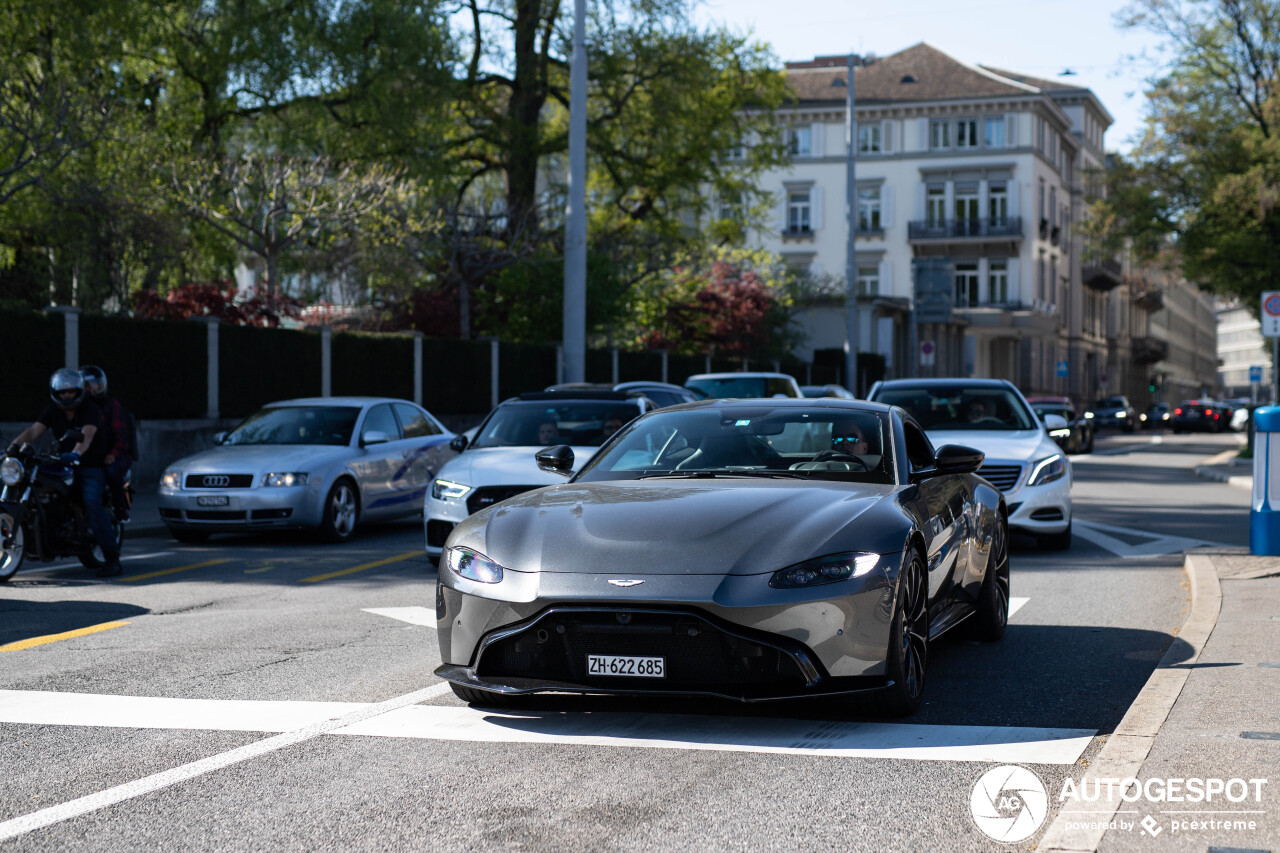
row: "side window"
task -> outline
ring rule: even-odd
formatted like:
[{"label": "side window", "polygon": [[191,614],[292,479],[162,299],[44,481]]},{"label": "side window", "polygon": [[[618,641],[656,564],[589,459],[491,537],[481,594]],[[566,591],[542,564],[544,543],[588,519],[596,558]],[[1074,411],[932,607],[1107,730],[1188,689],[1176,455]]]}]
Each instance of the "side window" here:
[{"label": "side window", "polygon": [[790,397],[795,394],[789,382],[783,379],[772,378],[768,380],[768,392],[770,396],[783,396]]},{"label": "side window", "polygon": [[394,408],[401,424],[405,438],[415,438],[438,434],[440,430],[419,410],[415,407],[407,404],[395,404]]},{"label": "side window", "polygon": [[398,440],[401,436],[400,427],[393,414],[391,404],[379,404],[371,409],[367,415],[361,430],[362,438],[372,431],[380,431],[388,435],[391,440]]},{"label": "side window", "polygon": [[935,451],[922,430],[915,423],[908,421],[903,421],[906,454],[912,471],[924,470],[934,465]]}]

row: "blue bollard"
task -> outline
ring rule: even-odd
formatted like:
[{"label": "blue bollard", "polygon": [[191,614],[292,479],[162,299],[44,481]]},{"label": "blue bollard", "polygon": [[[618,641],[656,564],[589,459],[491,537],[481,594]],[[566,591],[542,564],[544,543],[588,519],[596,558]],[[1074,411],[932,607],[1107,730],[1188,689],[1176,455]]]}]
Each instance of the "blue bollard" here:
[{"label": "blue bollard", "polygon": [[1280,556],[1280,406],[1258,407],[1253,413],[1255,436],[1253,447],[1253,488],[1250,518],[1250,550],[1252,554],[1262,556]]}]

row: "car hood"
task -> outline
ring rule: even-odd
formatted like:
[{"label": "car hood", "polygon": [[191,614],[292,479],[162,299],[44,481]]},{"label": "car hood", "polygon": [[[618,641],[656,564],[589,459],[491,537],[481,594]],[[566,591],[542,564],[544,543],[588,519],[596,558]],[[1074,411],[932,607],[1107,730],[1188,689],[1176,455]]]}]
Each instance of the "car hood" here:
[{"label": "car hood", "polygon": [[[542,447],[534,446],[470,448],[444,464],[437,477],[474,487],[509,485],[530,485],[537,486],[563,484],[567,476],[544,471],[537,466],[535,455]],[[597,447],[573,447],[576,470],[597,451]]]},{"label": "car hood", "polygon": [[893,525],[860,523],[859,517],[891,496],[895,487],[814,481],[653,479],[569,484],[527,492],[472,516],[460,525],[450,544],[468,544],[502,565],[515,570],[638,575],[758,574],[777,570],[815,556],[854,550],[900,551],[905,544],[907,527],[891,532]]},{"label": "car hood", "polygon": [[310,445],[243,445],[239,446],[219,446],[181,459],[166,467],[170,470],[180,470],[184,472],[243,473],[307,471],[308,467],[353,454],[352,449],[344,446]]},{"label": "car hood", "polygon": [[936,448],[946,444],[962,445],[982,451],[986,457],[984,464],[998,462],[1011,462],[1023,463],[1059,452],[1059,448],[1043,430],[1020,430],[1012,431],[990,430],[933,430],[926,433]]}]

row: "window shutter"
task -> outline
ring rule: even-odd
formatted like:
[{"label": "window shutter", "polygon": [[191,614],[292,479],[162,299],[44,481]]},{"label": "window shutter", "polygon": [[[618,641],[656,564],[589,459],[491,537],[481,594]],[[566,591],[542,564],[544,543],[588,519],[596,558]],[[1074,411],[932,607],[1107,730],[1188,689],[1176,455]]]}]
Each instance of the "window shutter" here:
[{"label": "window shutter", "polygon": [[916,185],[916,205],[915,218],[918,220],[923,220],[927,218],[926,199],[926,185],[922,182]]},{"label": "window shutter", "polygon": [[780,233],[785,233],[787,229],[788,197],[785,189],[780,193],[781,197],[777,209],[777,227]]},{"label": "window shutter", "polygon": [[811,126],[811,153],[813,157],[820,157],[824,156],[824,147],[825,125],[822,123],[813,123]]},{"label": "window shutter", "polygon": [[1010,301],[1023,301],[1021,295],[1019,287],[1020,273],[1020,257],[1014,256],[1007,259],[1007,279],[1008,297]]},{"label": "window shutter", "polygon": [[886,229],[892,227],[894,207],[893,200],[893,186],[886,184],[881,187],[881,226]]},{"label": "window shutter", "polygon": [[929,119],[922,117],[917,120],[918,136],[918,150],[925,151],[929,150]]},{"label": "window shutter", "polygon": [[895,122],[891,120],[886,120],[882,122],[882,153],[887,154],[892,153],[894,149],[893,142],[893,130]]},{"label": "window shutter", "polygon": [[1018,143],[1017,138],[1018,113],[1009,113],[1005,115],[1005,141],[1006,147],[1016,147]]},{"label": "window shutter", "polygon": [[879,294],[883,296],[891,296],[894,292],[892,274],[892,262],[887,259],[880,261],[879,268]]},{"label": "window shutter", "polygon": [[1008,209],[1008,216],[1013,217],[1019,216],[1019,202],[1021,183],[1015,180],[1009,180],[1006,184],[1007,201]]},{"label": "window shutter", "polygon": [[810,191],[810,203],[811,207],[810,216],[811,227],[813,231],[819,231],[823,226],[823,198],[822,187],[814,185]]}]

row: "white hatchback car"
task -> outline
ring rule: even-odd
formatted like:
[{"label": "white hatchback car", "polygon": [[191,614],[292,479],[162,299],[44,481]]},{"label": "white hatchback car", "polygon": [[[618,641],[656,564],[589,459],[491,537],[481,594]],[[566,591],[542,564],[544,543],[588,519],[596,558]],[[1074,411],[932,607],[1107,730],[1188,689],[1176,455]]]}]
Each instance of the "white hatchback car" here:
[{"label": "white hatchback car", "polygon": [[528,393],[504,401],[483,420],[470,440],[459,434],[450,445],[460,453],[441,468],[426,495],[424,505],[424,529],[427,555],[437,557],[454,526],[475,512],[528,490],[565,483],[566,476],[540,469],[534,455],[547,446],[569,445],[579,468],[622,426],[657,406],[643,394],[609,391],[566,390]]},{"label": "white hatchback car", "polygon": [[[1009,528],[1035,536],[1045,549],[1067,549],[1071,542],[1071,462],[1016,387],[1005,379],[907,379],[881,381],[872,386],[867,399],[905,409],[924,429],[933,445],[956,444],[973,447],[985,453],[984,465],[976,472],[1005,494]],[[1045,416],[1052,426],[1064,426],[1066,421],[1054,415]]]}]

